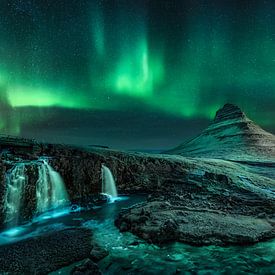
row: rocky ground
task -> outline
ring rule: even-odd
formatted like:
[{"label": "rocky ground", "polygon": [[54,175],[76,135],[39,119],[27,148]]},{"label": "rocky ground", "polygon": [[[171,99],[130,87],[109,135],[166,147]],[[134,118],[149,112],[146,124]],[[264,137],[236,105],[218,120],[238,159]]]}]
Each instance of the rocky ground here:
[{"label": "rocky ground", "polygon": [[45,274],[80,261],[85,260],[83,262],[71,269],[71,273],[76,275],[85,274],[101,274],[101,273],[96,263],[108,256],[108,252],[93,240],[92,233],[90,230],[76,227],[73,227],[63,230],[46,234],[33,238],[26,239],[9,245],[0,246],[0,274]]},{"label": "rocky ground", "polygon": [[24,240],[16,243],[3,246],[0,247],[0,273],[15,274],[47,274],[50,272],[62,267],[84,259],[89,257],[92,249],[92,240],[91,233],[89,230],[77,228],[71,228],[60,231],[33,238]]},{"label": "rocky ground", "polygon": [[121,214],[115,222],[121,231],[129,231],[150,242],[161,243],[172,241],[181,241],[195,245],[214,244],[240,244],[251,243],[275,237],[275,136],[262,129],[250,120],[246,116],[236,105],[227,104],[218,111],[212,124],[198,136],[190,141],[179,146],[165,153],[173,155],[182,155],[188,164],[181,167],[188,167],[185,176],[174,176],[169,187],[162,183],[160,192],[154,195],[154,199],[133,208]]},{"label": "rocky ground", "polygon": [[[231,207],[239,207],[238,203],[242,202],[241,207],[250,213],[256,207],[258,207],[257,213],[274,210],[273,200],[274,192],[274,179],[265,177],[251,172],[251,168],[246,165],[220,160],[196,158],[185,158],[181,156],[165,155],[157,155],[123,152],[104,149],[95,149],[88,151],[78,148],[71,148],[63,146],[52,147],[44,146],[44,150],[30,160],[26,160],[26,156],[21,155],[19,160],[11,160],[9,156],[3,155],[0,164],[0,224],[4,223],[5,219],[3,206],[4,206],[6,188],[5,181],[5,172],[18,162],[26,162],[26,173],[29,179],[23,195],[21,217],[21,221],[28,221],[35,215],[36,195],[36,182],[38,177],[37,162],[41,156],[50,156],[49,162],[63,177],[72,203],[86,204],[90,201],[93,195],[101,191],[101,164],[108,166],[113,173],[120,193],[144,193],[153,194],[182,193],[186,196],[192,196],[202,203],[213,200],[217,202],[217,207],[221,207],[225,204],[231,203]],[[273,171],[274,167],[264,167],[268,171]],[[197,197],[203,193],[205,197]]]},{"label": "rocky ground", "polygon": [[267,218],[264,214],[257,217],[247,215],[240,215],[220,210],[214,210],[209,208],[187,207],[178,200],[155,198],[154,200],[143,203],[121,214],[115,222],[121,232],[129,231],[151,243],[157,244],[161,244],[173,241],[179,241],[194,245],[205,245],[246,244],[253,243],[270,238],[275,237],[275,219],[271,217]]},{"label": "rocky ground", "polygon": [[[182,221],[184,229],[181,225],[177,226],[177,237],[160,236],[160,242],[170,239],[187,241],[188,231],[195,234],[190,242],[194,244],[226,242],[232,242],[236,243],[251,242],[273,236],[274,232],[275,194],[275,181],[273,175],[274,169],[272,165],[266,166],[248,165],[244,163],[205,158],[189,158],[173,155],[157,155],[123,152],[105,149],[93,149],[86,151],[80,148],[72,148],[64,146],[57,146],[43,145],[42,151],[30,160],[23,153],[20,157],[27,161],[26,170],[29,180],[24,193],[22,212],[22,220],[29,221],[35,213],[36,197],[35,191],[37,176],[37,159],[42,156],[50,156],[49,162],[63,177],[72,203],[88,204],[94,194],[100,192],[101,184],[101,164],[107,165],[113,173],[120,193],[136,193],[141,192],[154,195],[156,201],[168,202],[170,214],[165,221],[165,212],[158,215],[159,207],[151,210],[152,215],[143,223],[137,225],[125,214],[121,216],[120,228],[134,233],[143,236],[140,232],[147,232],[149,227],[155,223],[155,228],[160,228],[163,223],[175,220],[180,224],[177,215],[185,217]],[[4,213],[3,208],[5,196],[5,172],[17,162],[23,160],[10,160],[9,155],[2,155],[0,195],[2,199],[0,206],[0,219],[4,220]],[[240,227],[248,228],[252,230],[244,230],[240,238],[234,233],[239,231]],[[152,208],[151,202],[141,208]],[[255,218],[263,217],[249,222],[247,217]],[[205,236],[203,241],[200,237],[196,238],[196,234]],[[195,231],[200,227],[205,227],[205,230]],[[228,226],[233,230],[225,230]],[[235,225],[237,220],[242,222]],[[257,173],[260,168],[262,173]],[[265,216],[269,219],[264,221]]]},{"label": "rocky ground", "polygon": [[[261,131],[238,110],[227,106],[228,115],[220,111],[211,127],[189,146],[190,155],[182,156],[184,151],[180,146],[180,155],[160,154],[149,154],[134,152],[125,152],[101,148],[84,148],[60,145],[42,144],[32,141],[1,138],[0,185],[0,225],[4,225],[5,221],[4,207],[6,189],[5,178],[6,172],[19,162],[24,162],[28,180],[22,200],[21,222],[28,221],[35,215],[36,195],[36,184],[40,157],[46,157],[55,170],[59,172],[63,178],[72,203],[84,205],[89,203],[95,194],[101,192],[101,164],[105,165],[112,171],[120,193],[145,193],[149,195],[148,201],[123,211],[116,220],[117,227],[123,232],[128,231],[150,242],[160,244],[172,241],[180,241],[195,245],[247,244],[275,237],[275,182],[273,154],[273,136]],[[92,248],[87,235],[82,238],[76,231],[68,232],[64,231],[56,235],[34,240],[28,240],[6,247],[0,247],[0,258],[3,271],[19,272],[24,273],[28,264],[39,274],[45,270],[50,271],[80,259],[91,258],[73,270],[74,274],[88,274],[89,269],[99,272],[95,263],[100,254],[105,252],[90,254]],[[214,149],[218,152],[217,158],[211,158],[213,151],[212,143],[201,142],[199,151],[197,141],[201,139],[208,140],[210,136],[222,142],[223,146],[219,143]],[[242,145],[250,152],[262,152],[259,159],[251,159],[252,155],[240,154]],[[238,158],[222,160],[220,155],[231,156],[226,153],[234,143],[233,153],[238,152]],[[238,135],[228,134],[221,125],[226,125],[229,119],[231,123],[230,129],[238,129]],[[247,138],[238,145],[237,141],[240,136],[247,137],[251,133],[252,145],[247,147]],[[25,261],[27,253],[32,253],[35,266]],[[49,248],[42,257],[37,251],[44,246]],[[57,262],[48,263],[48,258],[56,258]],[[204,151],[201,156],[192,153]],[[48,247],[52,241],[53,249]],[[6,262],[5,252],[9,255]],[[208,149],[203,151],[201,145]],[[259,136],[254,132],[260,131]],[[265,140],[261,145],[260,139]],[[219,152],[219,148],[225,148]],[[234,142],[230,143],[232,137]]]},{"label": "rocky ground", "polygon": [[[194,165],[182,180],[174,181],[154,194],[148,201],[121,213],[116,221],[116,225],[122,232],[129,231],[150,242],[157,243],[165,243],[171,241],[180,241],[195,245],[216,244],[247,244],[275,237],[275,181],[269,172],[270,178],[256,172],[250,167],[227,161],[218,160],[189,158],[188,161]],[[266,168],[266,172],[271,168]]]}]

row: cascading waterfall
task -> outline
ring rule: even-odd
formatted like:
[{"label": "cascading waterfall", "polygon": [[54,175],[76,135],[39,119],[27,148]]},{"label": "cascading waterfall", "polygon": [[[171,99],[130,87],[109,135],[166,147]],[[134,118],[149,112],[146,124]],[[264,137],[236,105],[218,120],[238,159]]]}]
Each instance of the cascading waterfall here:
[{"label": "cascading waterfall", "polygon": [[37,207],[37,213],[42,213],[49,210],[65,206],[69,203],[68,195],[62,178],[59,173],[54,170],[48,163],[45,159],[43,162],[38,168],[39,176],[36,187]]},{"label": "cascading waterfall", "polygon": [[102,175],[102,193],[106,194],[112,197],[113,198],[117,197],[117,191],[115,181],[113,176],[112,173],[109,168],[104,165],[103,164],[101,169]]},{"label": "cascading waterfall", "polygon": [[25,167],[24,163],[20,163],[15,166],[11,171],[6,174],[6,194],[5,203],[4,207],[6,216],[5,217],[5,222],[9,224],[10,225],[17,225],[20,214],[21,205],[22,203],[22,199],[24,196],[24,188],[26,184]]}]

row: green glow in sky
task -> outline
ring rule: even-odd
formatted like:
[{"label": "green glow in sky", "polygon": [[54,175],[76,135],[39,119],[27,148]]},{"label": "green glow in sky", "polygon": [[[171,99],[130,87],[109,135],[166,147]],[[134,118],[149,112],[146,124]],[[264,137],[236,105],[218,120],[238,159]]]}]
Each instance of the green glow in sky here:
[{"label": "green glow in sky", "polygon": [[56,90],[50,88],[44,87],[32,87],[28,86],[24,87],[25,86],[13,86],[8,89],[8,98],[10,103],[12,107],[23,107],[28,106],[43,107],[56,106],[68,108],[86,108],[90,107],[84,99],[68,97],[66,91],[61,91],[56,86]]},{"label": "green glow in sky", "polygon": [[154,95],[154,91],[157,85],[159,85],[163,79],[164,73],[163,65],[161,59],[161,57],[153,58],[149,55],[148,48],[146,41],[142,40],[140,43],[133,47],[134,51],[123,55],[119,61],[115,70],[115,74],[111,79],[111,88],[115,93],[124,94],[135,97],[141,97],[146,99],[151,97]]},{"label": "green glow in sky", "polygon": [[100,57],[104,56],[105,52],[105,40],[104,25],[104,21],[103,14],[102,10],[98,5],[94,4],[92,9],[91,12],[91,22],[90,27],[91,25],[92,39],[96,52]]},{"label": "green glow in sky", "polygon": [[[180,3],[166,7],[164,14],[162,5],[157,15],[155,5],[150,8],[149,1],[138,1],[130,5],[119,0],[114,6],[106,2],[97,0],[90,4],[77,2],[65,3],[70,10],[48,10],[38,3],[34,10],[26,10],[24,5],[13,9],[9,6],[2,9],[0,23],[0,88],[6,99],[5,104],[12,108],[31,106],[40,108],[49,107],[96,110],[121,110],[131,112],[130,99],[142,109],[155,110],[171,115],[188,119],[197,118],[212,118],[219,107],[228,102],[238,104],[258,122],[267,125],[273,125],[275,94],[275,11],[263,3],[254,4],[244,9],[229,4],[224,1],[215,2],[215,5],[199,5],[198,9],[190,2],[190,10]],[[9,123],[1,119],[0,129]],[[173,14],[179,10],[183,13],[182,18]],[[20,131],[17,120],[15,132]]]}]

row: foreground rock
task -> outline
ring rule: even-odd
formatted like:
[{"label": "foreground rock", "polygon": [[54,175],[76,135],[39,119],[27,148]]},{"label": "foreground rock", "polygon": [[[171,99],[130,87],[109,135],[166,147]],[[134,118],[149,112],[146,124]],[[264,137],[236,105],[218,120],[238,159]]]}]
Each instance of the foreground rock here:
[{"label": "foreground rock", "polygon": [[246,116],[236,105],[227,104],[218,111],[212,124],[197,137],[167,152],[174,161],[176,167],[170,171],[170,178],[163,181],[162,172],[157,169],[156,176],[160,184],[156,188],[154,200],[135,207],[121,214],[115,223],[121,231],[129,231],[150,242],[159,243],[170,241],[181,241],[196,245],[213,244],[237,244],[252,243],[269,238],[275,237],[274,225],[275,221],[275,136],[262,129],[250,120]]},{"label": "foreground rock", "polygon": [[[275,191],[275,184],[273,179],[268,179],[263,176],[261,178],[256,174],[248,170],[240,164],[227,161],[196,158],[185,158],[181,156],[165,155],[155,155],[139,153],[121,152],[112,150],[98,149],[87,152],[75,148],[54,146],[50,150],[47,145],[44,154],[46,156],[51,156],[50,163],[61,175],[64,179],[69,196],[72,203],[83,205],[90,202],[94,194],[101,192],[101,165],[104,164],[110,168],[114,176],[120,193],[154,193],[165,194],[171,191],[197,194],[206,193],[216,200],[221,198],[224,199],[223,193],[229,195],[226,199],[226,203],[233,193],[233,199],[238,200],[244,199],[243,206],[247,208],[263,207],[272,211],[269,201],[272,196],[271,192]],[[29,221],[35,213],[36,207],[36,183],[38,176],[37,165],[35,161],[26,162],[26,174],[29,180],[26,184],[25,188],[25,192],[22,198],[22,208],[19,214],[22,221]],[[16,162],[8,162],[3,159],[0,163],[0,225],[5,222],[4,204],[6,191],[5,172],[18,163],[25,161],[23,159]],[[254,199],[250,196],[251,191],[258,187],[258,193],[253,192]],[[261,197],[261,200],[255,199],[257,197]],[[243,195],[237,195],[239,191]],[[273,171],[273,167],[268,168]],[[246,203],[250,204],[246,207]]]},{"label": "foreground rock", "polygon": [[177,181],[171,182],[168,188],[164,191],[156,193],[149,201],[133,207],[121,213],[115,223],[121,231],[130,231],[149,242],[158,243],[163,243],[171,241],[180,241],[195,245],[223,244],[242,244],[253,243],[270,238],[275,237],[275,181],[264,176],[246,171],[238,165],[224,161],[206,159],[202,161],[195,159],[189,159],[190,162],[194,162],[194,169],[190,169],[188,175],[181,183]]},{"label": "foreground rock", "polygon": [[109,255],[109,252],[104,248],[97,244],[93,244],[92,247],[91,253],[90,254],[90,258],[92,261],[97,263],[98,262]]},{"label": "foreground rock", "polygon": [[[217,114],[214,122],[199,137],[195,139],[187,146],[180,147],[172,153],[183,154],[189,151],[188,158],[180,155],[158,154],[147,154],[135,152],[125,152],[100,148],[83,148],[63,145],[41,144],[35,142],[8,138],[0,140],[2,152],[0,164],[0,226],[8,222],[5,218],[5,195],[7,194],[5,176],[7,171],[19,163],[25,162],[25,174],[29,180],[22,195],[22,206],[18,214],[20,222],[29,221],[35,215],[36,205],[36,184],[38,176],[37,165],[41,159],[46,157],[53,168],[60,173],[64,180],[71,202],[83,206],[90,203],[93,196],[101,191],[101,168],[103,164],[110,168],[116,181],[119,193],[136,193],[140,192],[156,195],[156,201],[162,200],[171,205],[167,213],[162,211],[160,207],[151,210],[153,219],[147,217],[144,224],[154,228],[154,218],[158,227],[164,224],[164,228],[175,228],[176,236],[168,237],[162,232],[159,238],[160,243],[169,239],[175,239],[200,244],[204,243],[229,242],[252,242],[273,236],[273,225],[272,221],[275,211],[275,163],[272,159],[274,155],[274,135],[265,132],[248,119],[237,106],[225,105]],[[118,226],[123,230],[128,230],[140,235],[140,232],[149,232],[140,221],[135,222],[128,212],[119,217]],[[198,230],[198,238],[190,236],[191,242],[186,236],[192,231]],[[179,211],[183,211],[185,218],[182,222],[177,221],[177,216],[182,216]],[[249,234],[242,231],[242,227],[249,228]],[[152,208],[146,203],[143,208]],[[230,158],[229,162],[220,158]],[[256,155],[260,158],[250,158]],[[140,216],[137,212],[133,216]],[[142,214],[142,221],[146,218]],[[197,230],[201,227],[206,228]]]},{"label": "foreground rock", "polygon": [[0,248],[0,274],[45,274],[89,257],[91,249],[91,233],[88,229],[72,228],[57,232],[55,232],[42,236],[21,241],[13,244],[2,246]]},{"label": "foreground rock", "polygon": [[166,200],[154,200],[154,201],[143,203],[121,214],[115,222],[121,232],[129,231],[144,239],[149,242],[160,244],[172,241],[178,241],[188,243],[194,245],[206,245],[213,244],[217,245],[232,244],[246,244],[253,243],[270,238],[275,237],[275,219],[269,218],[261,218],[236,214],[207,208],[197,208],[187,207],[179,201],[173,203]]},{"label": "foreground rock", "polygon": [[73,275],[102,275],[102,273],[99,268],[97,264],[92,261],[88,259],[85,262],[79,265],[74,268],[73,269],[71,273]]}]

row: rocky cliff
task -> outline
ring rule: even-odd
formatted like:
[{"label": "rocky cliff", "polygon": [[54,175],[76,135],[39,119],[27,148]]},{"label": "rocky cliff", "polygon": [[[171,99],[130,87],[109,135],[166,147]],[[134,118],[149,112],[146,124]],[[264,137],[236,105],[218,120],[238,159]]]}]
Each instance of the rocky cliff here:
[{"label": "rocky cliff", "polygon": [[[5,173],[16,164],[24,162],[26,173],[29,179],[25,189],[20,221],[28,221],[35,215],[36,195],[35,191],[38,174],[37,163],[41,157],[46,157],[53,168],[61,174],[64,180],[71,202],[84,205],[89,203],[94,195],[101,192],[101,165],[103,164],[110,168],[116,181],[119,193],[147,193],[150,197],[148,202],[122,213],[116,223],[122,231],[130,231],[149,241],[158,242],[177,240],[197,244],[222,243],[241,243],[254,242],[275,236],[275,216],[275,181],[272,173],[267,173],[265,162],[261,162],[262,167],[257,166],[258,162],[253,165],[239,162],[246,159],[254,153],[260,152],[262,156],[273,155],[273,136],[262,130],[248,119],[236,106],[227,105],[217,112],[215,121],[203,134],[193,140],[193,144],[201,144],[192,152],[198,157],[184,157],[180,155],[133,153],[100,148],[83,148],[60,145],[32,143],[29,140],[27,148],[20,144],[20,151],[16,142],[5,142],[1,157],[0,168],[0,224],[4,225],[5,219],[4,207],[6,188]],[[239,151],[238,161],[221,160],[227,157],[227,151],[231,159]],[[273,169],[274,162],[269,159],[268,166],[269,171]],[[206,158],[209,155],[217,159]],[[249,132],[249,138],[244,134]],[[231,147],[233,140],[235,147]]]}]

